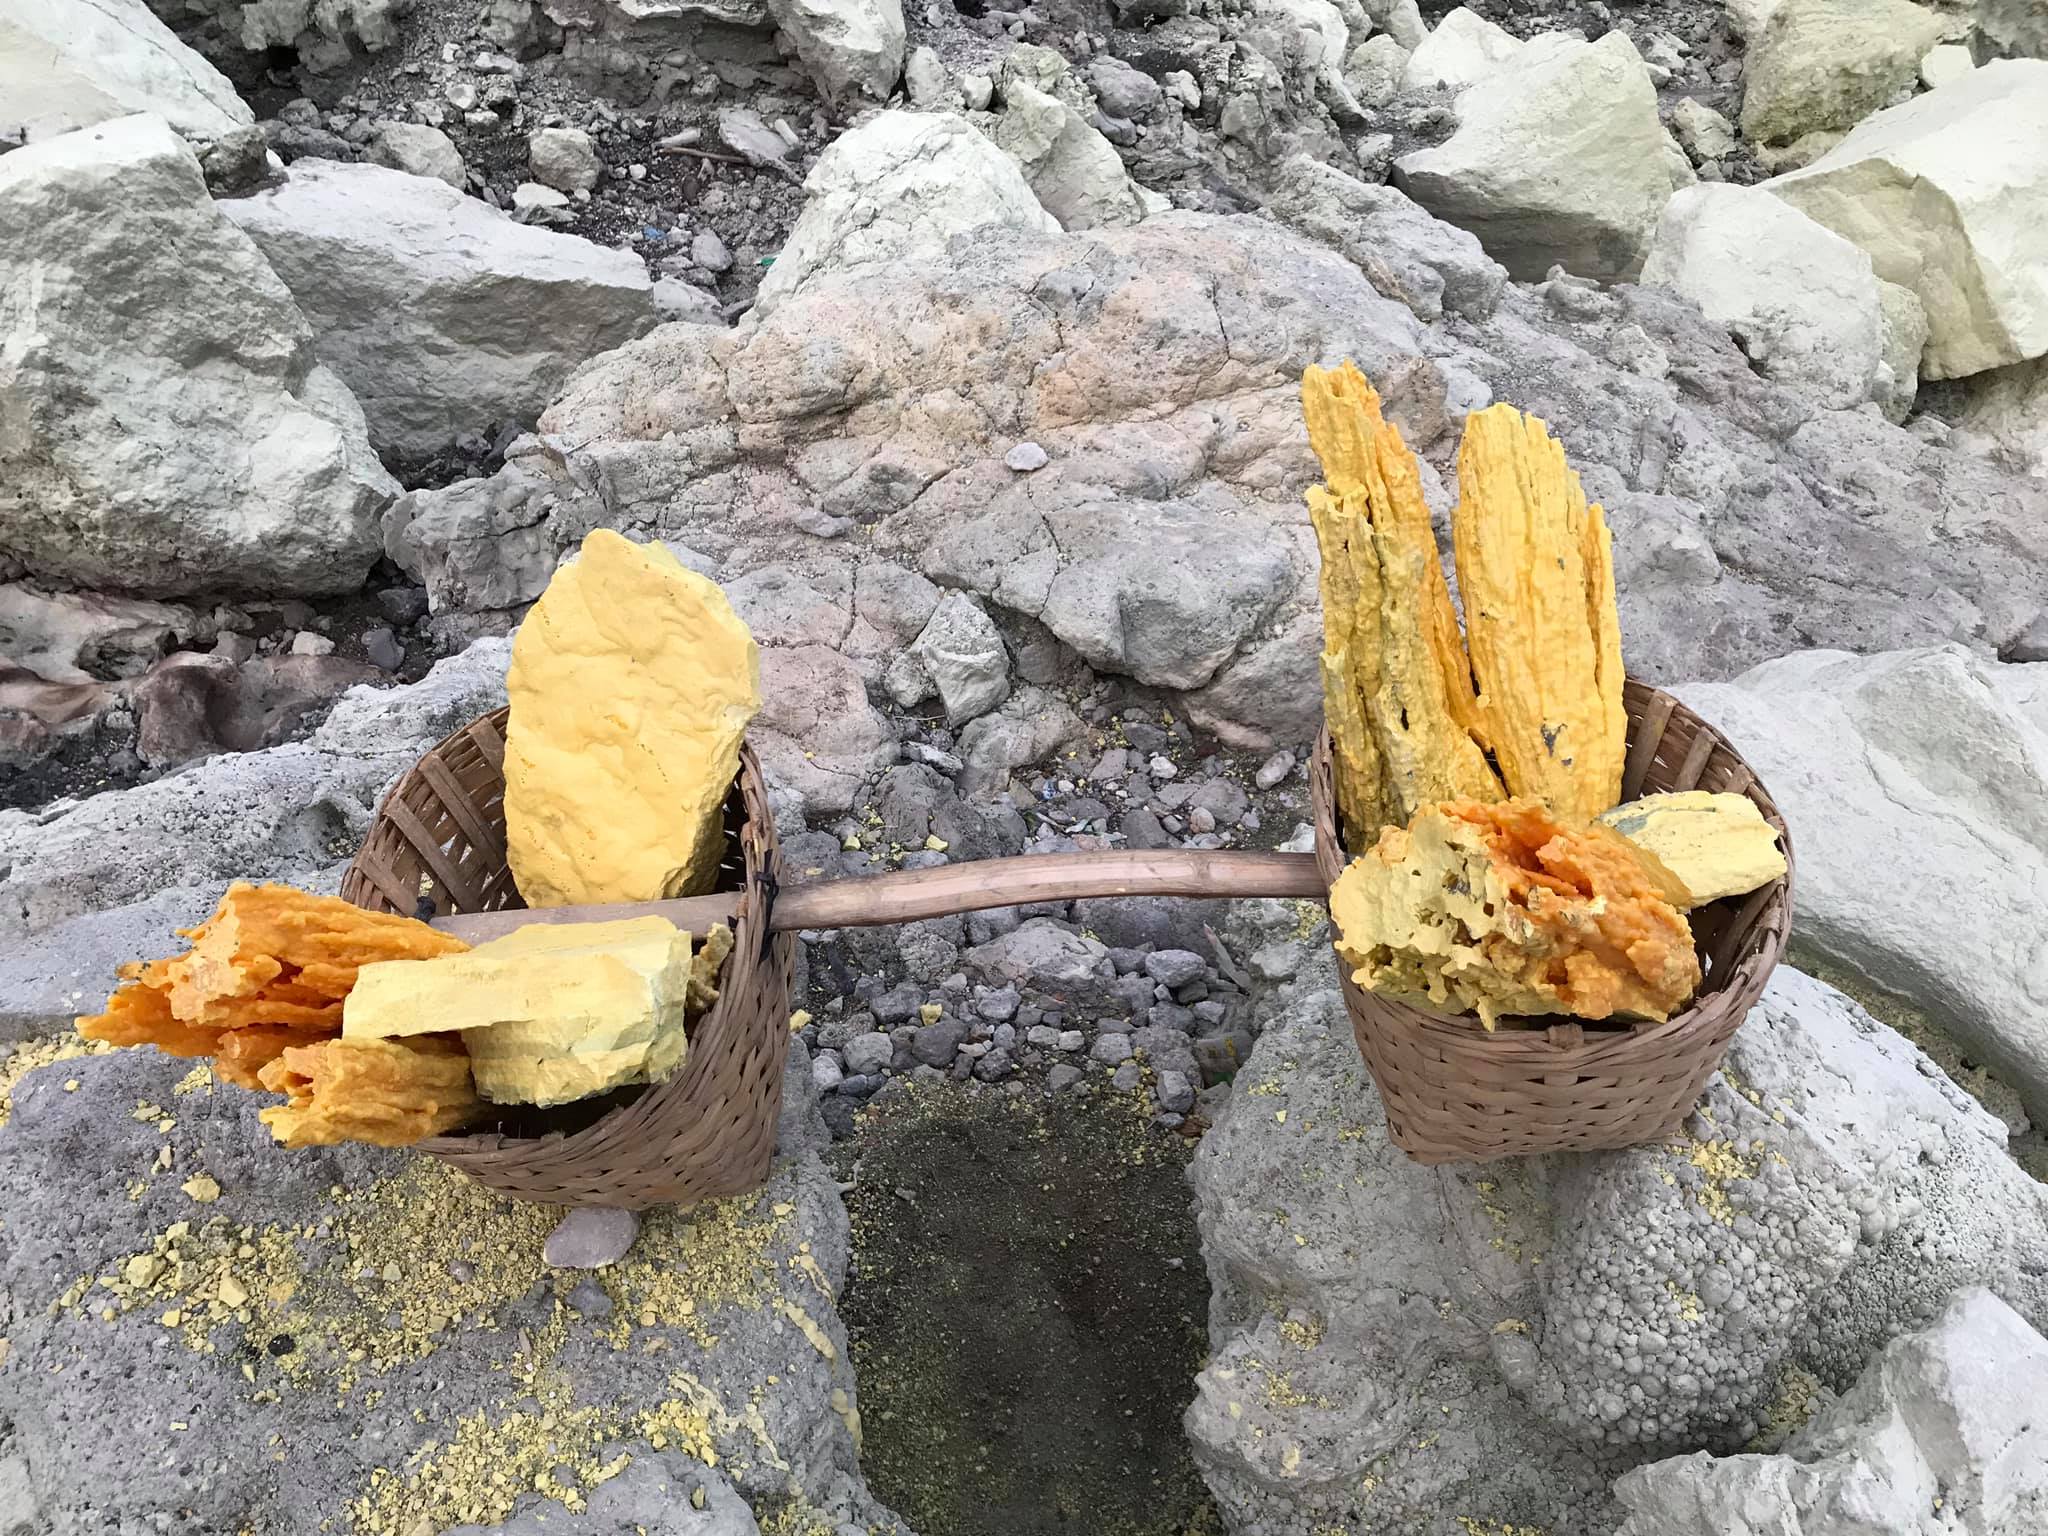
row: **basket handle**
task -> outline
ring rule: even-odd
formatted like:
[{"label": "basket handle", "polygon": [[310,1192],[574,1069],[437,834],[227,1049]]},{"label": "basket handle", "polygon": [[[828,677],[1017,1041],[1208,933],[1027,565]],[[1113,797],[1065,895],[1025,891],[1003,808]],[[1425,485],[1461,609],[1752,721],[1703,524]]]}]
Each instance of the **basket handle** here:
[{"label": "basket handle", "polygon": [[[770,931],[886,925],[997,907],[1083,898],[1140,895],[1192,897],[1325,897],[1326,891],[1310,854],[1229,850],[1158,849],[1031,855],[965,862],[926,869],[819,881],[783,888],[768,899]],[[651,915],[665,916],[679,928],[696,933],[732,919],[742,904],[741,891],[655,902],[453,914],[434,919],[434,926],[476,944],[536,923],[594,922]]]}]

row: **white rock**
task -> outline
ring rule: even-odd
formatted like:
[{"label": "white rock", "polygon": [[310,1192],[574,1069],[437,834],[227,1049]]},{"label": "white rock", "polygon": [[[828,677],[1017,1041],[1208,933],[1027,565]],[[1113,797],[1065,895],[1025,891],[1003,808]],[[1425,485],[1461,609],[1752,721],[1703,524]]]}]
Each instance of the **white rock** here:
[{"label": "white rock", "polygon": [[1796,1531],[1808,1536],[1847,1536],[1864,1521],[1846,1511],[1931,1512],[1928,1519],[1885,1526],[1902,1532],[1948,1530],[1975,1536],[2022,1536],[2048,1528],[2048,1341],[1991,1290],[1979,1287],[1961,1291],[1928,1328],[1894,1340],[1841,1400],[1826,1406],[1791,1438],[1783,1454],[1714,1457],[1703,1451],[1638,1467],[1618,1480],[1615,1494],[1631,1516],[1615,1536],[1724,1536],[1731,1531]]},{"label": "white rock", "polygon": [[1139,222],[1146,214],[1146,201],[1126,172],[1118,152],[1098,130],[1067,103],[1021,79],[1011,78],[1004,83],[1004,111],[991,128],[993,142],[1016,159],[1036,200],[1069,231]]},{"label": "white rock", "polygon": [[1815,131],[1848,129],[1915,81],[1921,59],[1946,29],[1940,17],[1906,0],[1782,0],[1760,35],[1751,39],[1744,61],[1745,88],[1741,119],[1744,136],[1756,142],[1790,142]]},{"label": "white rock", "polygon": [[911,102],[918,106],[935,106],[942,102],[951,87],[950,77],[935,50],[925,44],[911,50],[904,68],[904,88]]},{"label": "white rock", "polygon": [[582,129],[570,127],[544,127],[530,135],[528,141],[529,166],[536,181],[566,193],[590,190],[596,186],[603,171],[592,136]]},{"label": "white rock", "polygon": [[518,184],[514,189],[512,199],[515,210],[522,212],[559,209],[567,206],[570,200],[568,195],[554,188],[535,181],[526,181]]},{"label": "white rock", "polygon": [[367,156],[372,163],[417,176],[430,177],[441,181],[460,192],[466,187],[466,168],[460,152],[445,132],[429,125],[390,121],[379,125],[377,137],[371,141]]},{"label": "white rock", "polygon": [[2048,60],[1993,61],[1940,89],[1870,117],[1818,161],[1762,185],[1869,252],[1879,276],[1915,290],[1927,312],[1929,335],[1922,376],[1938,379],[1974,373],[2048,353],[2048,245],[2037,234],[2048,220]]},{"label": "white rock", "polygon": [[1655,221],[1674,188],[1652,82],[1628,37],[1617,29],[1593,44],[1554,34],[1532,40],[1508,62],[1457,97],[1458,130],[1443,145],[1406,154],[1396,162],[1397,177],[1408,194],[1440,218],[1470,229],[1515,278],[1537,281],[1556,263],[1579,275],[1608,279],[1635,275]]},{"label": "white rock", "polygon": [[969,73],[961,77],[961,89],[964,106],[971,111],[986,110],[993,96],[994,84],[992,77],[984,73]]},{"label": "white rock", "polygon": [[1006,452],[1004,461],[1007,467],[1019,473],[1030,473],[1042,468],[1048,463],[1049,457],[1043,447],[1035,442],[1029,440],[1017,443]]},{"label": "white rock", "polygon": [[1687,97],[1680,100],[1672,110],[1671,128],[1682,147],[1700,161],[1719,159],[1733,152],[1737,146],[1737,140],[1731,124],[1723,115],[1694,98]]},{"label": "white rock", "polygon": [[805,209],[758,290],[755,314],[767,314],[814,273],[885,261],[908,261],[943,247],[953,236],[993,224],[1056,235],[1060,225],[1040,204],[1015,163],[960,115],[884,111],[833,142],[805,179]]},{"label": "white rock", "polygon": [[378,447],[408,454],[432,452],[463,431],[487,431],[499,420],[532,421],[577,364],[652,328],[657,318],[648,275],[636,256],[517,222],[439,182],[373,166],[301,159],[281,186],[220,205],[257,243],[314,322],[318,355],[358,392]]},{"label": "white rock", "polygon": [[316,358],[311,328],[256,246],[209,199],[197,159],[161,118],[137,115],[59,136],[0,157],[0,281],[10,332],[0,364],[0,543],[32,572],[94,587],[169,595],[229,586],[272,592],[352,592],[377,554],[376,514],[398,489],[371,452],[360,409],[343,382]]},{"label": "white rock", "polygon": [[1339,122],[1362,122],[1364,114],[1345,80],[1344,67],[1351,34],[1342,10],[1330,0],[1252,0],[1253,14],[1273,30],[1255,29],[1255,33],[1275,40],[1283,63],[1302,83],[1305,90],[1318,94]]},{"label": "white rock", "polygon": [[1849,408],[1872,398],[1883,361],[1880,286],[1867,253],[1761,189],[1710,182],[1676,192],[1660,218],[1642,273],[1641,282],[1669,287],[1696,303],[1709,318],[1729,328],[1760,373],[1807,389],[1831,408]]},{"label": "white rock", "polygon": [[332,639],[311,630],[301,630],[294,636],[290,649],[291,655],[313,657],[332,655],[337,647]]},{"label": "white rock", "polygon": [[253,112],[215,67],[187,46],[140,0],[8,0],[0,9],[0,131],[24,126],[31,141],[134,113],[155,113],[187,137],[210,139],[255,122]]},{"label": "white rock", "polygon": [[1738,37],[1752,41],[1761,37],[1771,17],[1782,3],[1782,0],[1721,0],[1731,31]]},{"label": "white rock", "polygon": [[1967,45],[1944,43],[1931,48],[1923,57],[1919,67],[1919,79],[1930,91],[1965,76],[1977,66]]},{"label": "white rock", "polygon": [[2013,468],[2037,477],[2048,478],[2048,357],[1970,376],[1951,385],[1953,397],[1940,407],[1939,414],[1955,428],[1960,443],[1991,454]]},{"label": "white rock", "polygon": [[1525,43],[1462,5],[1448,13],[1408,57],[1402,81],[1407,89],[1423,90],[1444,86],[1458,91],[1481,80],[1520,53]]},{"label": "white rock", "polygon": [[945,707],[949,726],[958,726],[999,706],[1010,694],[1008,654],[998,629],[978,602],[964,593],[950,592],[941,600],[912,649],[932,680]]},{"label": "white rock", "polygon": [[654,281],[651,295],[657,314],[663,323],[683,321],[692,323],[724,325],[723,309],[715,295],[679,278],[665,277]]},{"label": "white rock", "polygon": [[834,100],[860,94],[886,101],[903,72],[906,34],[901,0],[767,0],[770,14],[822,91]]},{"label": "white rock", "polygon": [[1733,741],[1772,792],[1791,826],[1797,858],[1797,943],[1920,1007],[2021,1092],[2037,1120],[2048,1120],[2048,946],[2042,945],[2042,913],[2048,900],[2048,665],[2000,665],[1953,647],[1856,657],[1818,650],[1769,662],[1728,683],[1687,685],[1679,695]]},{"label": "white rock", "polygon": [[1344,67],[1345,79],[1355,99],[1368,108],[1385,107],[1400,94],[1409,54],[1388,34],[1376,34],[1351,50]]}]

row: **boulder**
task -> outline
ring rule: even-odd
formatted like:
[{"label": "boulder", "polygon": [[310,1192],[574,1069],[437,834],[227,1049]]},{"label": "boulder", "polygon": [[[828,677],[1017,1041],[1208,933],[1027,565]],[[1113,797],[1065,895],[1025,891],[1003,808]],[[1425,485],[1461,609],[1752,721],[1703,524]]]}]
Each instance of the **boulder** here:
[{"label": "boulder", "polygon": [[418,177],[433,177],[461,193],[467,186],[467,171],[460,152],[445,132],[429,125],[394,121],[379,124],[376,136],[367,148],[366,157],[370,162]]},{"label": "boulder", "polygon": [[498,422],[531,423],[579,363],[651,329],[656,321],[649,276],[638,258],[572,236],[518,223],[441,182],[372,165],[300,159],[282,184],[220,206],[261,248],[314,324],[316,351],[356,392],[380,450],[418,456],[446,447],[461,432],[489,433]]},{"label": "boulder", "polygon": [[993,225],[1055,235],[1060,225],[1040,204],[1014,162],[959,115],[885,111],[840,137],[821,155],[805,180],[805,209],[759,288],[756,313],[766,315],[815,272],[879,262],[913,262],[943,249],[954,236]]},{"label": "boulder", "polygon": [[2048,60],[1998,60],[1942,87],[1864,120],[1841,143],[1809,165],[1763,183],[1769,190],[1869,252],[1878,276],[1914,290],[1926,310],[1930,333],[1920,372],[1927,378],[1959,377],[2048,353],[2048,252],[2031,234],[2048,215]]},{"label": "boulder", "polygon": [[1013,772],[1047,762],[1086,738],[1086,728],[1071,708],[1058,696],[1036,685],[1016,689],[998,710],[972,720],[960,734],[958,747],[964,765],[957,779],[960,792],[969,798],[992,799],[1008,789]]},{"label": "boulder", "polygon": [[1456,99],[1457,131],[1439,146],[1412,151],[1394,162],[1400,187],[1429,211],[1476,234],[1489,253],[1519,279],[1535,280],[1555,264],[1585,276],[1607,279],[1632,277],[1639,268],[1654,222],[1675,186],[1651,78],[1626,34],[1616,29],[1593,44],[1556,33],[1535,39]]},{"label": "boulder", "polygon": [[1356,125],[1365,122],[1366,114],[1346,83],[1345,66],[1351,35],[1343,10],[1331,0],[1253,0],[1249,25],[1243,34],[1244,45],[1265,55],[1294,79],[1304,100],[1320,99],[1338,122]]},{"label": "boulder", "polygon": [[1404,89],[1427,90],[1442,87],[1461,92],[1515,58],[1524,46],[1524,42],[1462,5],[1450,11],[1406,59],[1402,79]]},{"label": "boulder", "polygon": [[1630,1517],[1615,1536],[1724,1536],[1729,1531],[1777,1529],[1821,1536],[1869,1528],[1855,1511],[1886,1511],[1889,1530],[1966,1532],[1970,1536],[2025,1536],[2048,1527],[2048,1341],[1993,1292],[1974,1287],[1959,1293],[1929,1326],[1891,1342],[1843,1399],[1825,1406],[1777,1454],[1713,1457],[1704,1451],[1639,1467],[1618,1481],[1615,1494]]},{"label": "boulder", "polygon": [[[834,1299],[847,1283],[848,1218],[818,1151],[824,1140],[801,1044],[790,1050],[777,1150],[761,1188],[732,1199],[646,1212],[633,1250],[585,1285],[549,1271],[545,1247],[558,1210],[500,1198],[429,1157],[353,1146],[284,1152],[257,1118],[265,1097],[223,1084],[192,1088],[187,1063],[142,1048],[81,1057],[31,1074],[13,1088],[13,1118],[0,1132],[0,1179],[12,1218],[1,1280],[25,1305],[8,1332],[16,1367],[0,1375],[0,1403],[44,1532],[98,1529],[313,1532],[348,1509],[365,1529],[543,1536],[568,1530],[742,1536],[768,1529],[887,1529],[900,1523],[868,1493],[858,1463],[859,1391]],[[170,1458],[132,1456],[133,1436],[183,1444],[204,1425],[207,1449]]]},{"label": "boulder", "polygon": [[403,493],[390,506],[383,521],[385,551],[392,562],[426,587],[432,611],[476,614],[521,609],[541,595],[561,556],[598,523],[599,509],[591,496],[568,480],[559,457],[534,438],[516,441],[498,475]]},{"label": "boulder", "polygon": [[255,116],[222,73],[181,41],[141,0],[11,0],[0,14],[0,136],[22,128],[31,142],[134,113],[154,113],[190,139],[211,140],[252,124]]},{"label": "boulder", "polygon": [[771,788],[812,817],[844,812],[854,804],[865,783],[896,759],[895,731],[889,721],[869,704],[859,665],[836,650],[814,644],[764,647],[761,660],[762,709],[749,736]]},{"label": "boulder", "polygon": [[1731,125],[1723,115],[1695,98],[1687,97],[1678,101],[1671,111],[1671,130],[1682,148],[1698,161],[1717,160],[1734,152],[1738,142]]},{"label": "boulder", "polygon": [[2048,357],[1991,370],[1955,381],[1934,409],[1956,429],[1957,441],[1993,455],[2013,470],[2039,478],[2048,478]]},{"label": "boulder", "polygon": [[51,929],[68,918],[134,903],[163,890],[327,867],[353,857],[383,791],[429,747],[463,724],[503,704],[510,642],[494,638],[438,663],[419,683],[389,688],[357,687],[342,696],[321,726],[303,742],[212,758],[143,785],[28,811],[0,811],[0,933],[11,940]]},{"label": "boulder", "polygon": [[1880,285],[1866,252],[1761,189],[1708,182],[1676,192],[1660,217],[1640,280],[1668,287],[1698,304],[1707,317],[1727,326],[1762,375],[1807,389],[1826,406],[1844,410],[1891,391],[1891,371],[1884,359]]},{"label": "boulder", "polygon": [[350,687],[380,680],[379,669],[332,654],[293,654],[235,662],[218,655],[181,653],[165,658],[134,686],[131,696],[138,722],[137,753],[152,767],[166,767],[222,752],[247,752],[274,745],[302,734],[309,719]]},{"label": "boulder", "polygon": [[32,573],[86,586],[163,596],[230,587],[276,594],[348,592],[359,587],[376,553],[374,516],[398,489],[371,451],[360,408],[342,380],[317,359],[311,327],[256,245],[215,208],[194,155],[161,117],[138,115],[79,130],[0,157],[0,292],[10,293],[10,341],[0,352],[0,414],[10,425],[0,444],[0,543]]},{"label": "boulder", "polygon": [[1789,142],[1814,132],[1850,128],[1916,83],[1921,60],[1947,29],[1942,17],[1907,0],[1782,0],[1744,55],[1743,135],[1755,142]]},{"label": "boulder", "polygon": [[904,63],[906,32],[901,0],[767,0],[767,10],[807,71],[827,97],[837,100],[863,95],[886,102],[901,75]]},{"label": "boulder", "polygon": [[1816,1397],[1845,1390],[1897,1334],[1930,1322],[1960,1286],[1986,1285],[2036,1328],[2048,1318],[2048,1194],[2006,1156],[2003,1127],[1911,1046],[1828,987],[1781,966],[1682,1132],[1626,1151],[1430,1169],[1395,1151],[1324,961],[1282,997],[1192,1166],[1201,1241],[1212,1281],[1211,1353],[1186,1420],[1195,1455],[1231,1529],[1368,1529],[1394,1536],[1452,1536],[1475,1529],[1612,1530],[1622,1518],[1610,1491],[1614,1474],[1683,1446],[1775,1443]]},{"label": "boulder", "polygon": [[76,683],[92,679],[136,676],[179,643],[211,638],[215,625],[184,606],[92,593],[48,592],[23,584],[0,584],[0,654],[49,682]]},{"label": "boulder", "polygon": [[1397,99],[1403,89],[1408,52],[1390,36],[1382,33],[1370,37],[1350,51],[1344,63],[1344,78],[1353,98],[1366,108],[1382,109]]},{"label": "boulder", "polygon": [[1471,234],[1435,218],[1396,188],[1362,182],[1327,164],[1301,154],[1284,163],[1267,191],[1267,207],[1277,218],[1350,258],[1384,296],[1403,302],[1421,321],[1436,322],[1446,310],[1470,320],[1483,320],[1494,312],[1508,275]]},{"label": "boulder", "polygon": [[1074,106],[1022,79],[1011,77],[1002,84],[1004,109],[989,131],[994,143],[1017,161],[1036,200],[1065,229],[1078,230],[1138,222],[1148,211],[1144,193],[1129,177],[1114,146]]},{"label": "boulder", "polygon": [[2048,894],[2048,666],[1999,664],[1952,647],[1861,657],[1814,651],[1765,664],[1730,682],[1680,688],[1684,700],[1731,739],[1777,798],[1793,830],[1798,861],[1795,945],[1915,1005],[2021,1093],[2035,1117],[2048,1121],[2048,955],[2039,942],[2039,913]]}]

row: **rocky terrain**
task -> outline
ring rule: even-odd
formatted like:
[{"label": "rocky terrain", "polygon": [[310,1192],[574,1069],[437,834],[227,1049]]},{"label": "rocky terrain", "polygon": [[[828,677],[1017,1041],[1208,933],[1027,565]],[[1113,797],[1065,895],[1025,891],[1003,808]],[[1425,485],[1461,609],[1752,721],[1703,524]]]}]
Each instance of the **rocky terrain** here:
[{"label": "rocky terrain", "polygon": [[[0,19],[0,1526],[15,1533],[803,1533],[1034,1530],[1075,1509],[1262,1536],[1715,1536],[1734,1529],[2022,1536],[2044,1527],[2048,1115],[2048,20],[2040,0],[1474,0],[1030,0],[475,0],[11,0]],[[503,701],[507,633],[591,528],[659,540],[723,586],[761,644],[766,707],[754,733],[796,878],[1101,847],[1305,847],[1321,638],[1300,370],[1352,357],[1419,453],[1441,532],[1464,413],[1505,399],[1551,422],[1613,527],[1627,661],[1730,735],[1786,810],[1798,854],[1796,969],[1782,968],[1679,1140],[1614,1154],[1431,1170],[1396,1154],[1345,1024],[1318,905],[1103,899],[804,935],[780,1160],[759,1196],[624,1223],[499,1202],[424,1159],[274,1151],[249,1095],[150,1054],[88,1051],[69,1028],[127,958],[163,953],[235,877],[333,889],[388,784],[441,735]],[[1105,1281],[989,1222],[945,1163],[949,1144],[1073,1244],[1125,1193],[1146,1200]],[[1029,1369],[1036,1303],[1020,1272],[1069,1303],[1063,1434],[928,1423],[956,1394],[983,1416],[1063,1414],[1046,1382],[1005,1402],[971,1362]],[[1005,1266],[1005,1287],[916,1331],[974,1272],[915,1260],[943,1241]],[[1178,1327],[1182,1249],[1208,1266],[1207,1360]],[[1128,1109],[1131,1172],[1084,1127]],[[1190,1156],[1191,1203],[1161,1202],[1158,1174]],[[1089,1177],[1036,1177],[1067,1134]]]}]

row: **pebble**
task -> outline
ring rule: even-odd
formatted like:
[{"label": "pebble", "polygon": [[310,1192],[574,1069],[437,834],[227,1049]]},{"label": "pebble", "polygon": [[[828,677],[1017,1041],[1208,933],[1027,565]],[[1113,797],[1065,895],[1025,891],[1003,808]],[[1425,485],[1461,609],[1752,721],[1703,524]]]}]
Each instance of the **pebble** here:
[{"label": "pebble", "polygon": [[568,1305],[580,1315],[588,1319],[598,1320],[609,1316],[614,1308],[613,1299],[598,1282],[587,1277],[572,1288],[567,1297]]},{"label": "pebble", "polygon": [[1255,773],[1254,782],[1260,790],[1270,790],[1285,780],[1295,767],[1296,759],[1292,752],[1284,750],[1275,753],[1264,762]]},{"label": "pebble", "polygon": [[552,1268],[601,1269],[618,1262],[630,1251],[639,1231],[639,1216],[632,1211],[590,1207],[571,1210],[551,1232],[544,1245],[544,1261]]},{"label": "pebble", "polygon": [[1148,762],[1148,771],[1155,781],[1169,781],[1177,777],[1179,770],[1170,760],[1160,755],[1153,755]]},{"label": "pebble", "polygon": [[1155,982],[1170,989],[1176,989],[1203,978],[1207,964],[1199,953],[1182,949],[1164,949],[1155,951],[1147,956],[1144,963],[1145,974]]},{"label": "pebble", "polygon": [[886,1080],[878,1073],[864,1074],[850,1074],[843,1078],[837,1091],[842,1098],[864,1099],[879,1091]]},{"label": "pebble", "polygon": [[521,211],[562,208],[569,203],[568,195],[536,182],[522,182],[513,190],[512,201],[515,209]]},{"label": "pebble", "polygon": [[691,258],[698,266],[715,273],[723,273],[730,270],[734,260],[722,239],[713,230],[705,229],[697,233],[691,244]]},{"label": "pebble", "polygon": [[295,656],[318,657],[332,655],[337,648],[333,640],[309,630],[302,630],[294,636],[289,652]]},{"label": "pebble", "polygon": [[1143,1081],[1143,1069],[1135,1062],[1126,1062],[1117,1068],[1111,1075],[1111,1087],[1119,1091],[1130,1091],[1140,1086]]},{"label": "pebble", "polygon": [[1170,1113],[1184,1114],[1193,1107],[1195,1097],[1194,1087],[1184,1073],[1173,1070],[1165,1070],[1159,1073],[1155,1091],[1161,1107]]},{"label": "pebble", "polygon": [[1120,1033],[1105,1033],[1098,1036],[1089,1051],[1090,1058],[1105,1065],[1114,1066],[1127,1060],[1132,1050],[1130,1036]]},{"label": "pebble", "polygon": [[845,1072],[849,1078],[879,1073],[889,1066],[894,1056],[893,1041],[881,1031],[871,1031],[851,1037],[841,1051]]},{"label": "pebble", "polygon": [[977,1014],[983,1019],[999,1023],[1014,1019],[1020,1004],[1019,994],[1014,987],[977,989],[974,1006]]},{"label": "pebble", "polygon": [[1023,441],[1013,446],[1004,457],[1007,468],[1020,473],[1030,473],[1042,468],[1049,462],[1049,455],[1037,442]]},{"label": "pebble", "polygon": [[364,652],[372,664],[388,672],[395,672],[404,662],[406,652],[391,629],[382,626],[366,631],[362,638]]},{"label": "pebble", "polygon": [[[1025,1034],[1027,1044],[1044,1049],[1057,1049],[1062,1036],[1062,1032],[1050,1026],[1039,1024],[1030,1027]],[[1078,1040],[1079,1031],[1073,1032]]]},{"label": "pebble", "polygon": [[1191,830],[1199,834],[1213,832],[1216,828],[1216,818],[1207,808],[1198,806],[1189,812],[1188,825]]},{"label": "pebble", "polygon": [[1070,1053],[1081,1050],[1085,1043],[1085,1037],[1082,1031],[1075,1029],[1058,1031],[1055,1046],[1058,1051]]},{"label": "pebble", "polygon": [[839,1057],[830,1051],[820,1053],[812,1059],[812,1076],[815,1089],[820,1095],[836,1090],[845,1075]]},{"label": "pebble", "polygon": [[1052,1091],[1057,1092],[1065,1090],[1081,1080],[1083,1076],[1082,1069],[1067,1063],[1060,1063],[1053,1066],[1048,1073],[1048,1084]]}]

